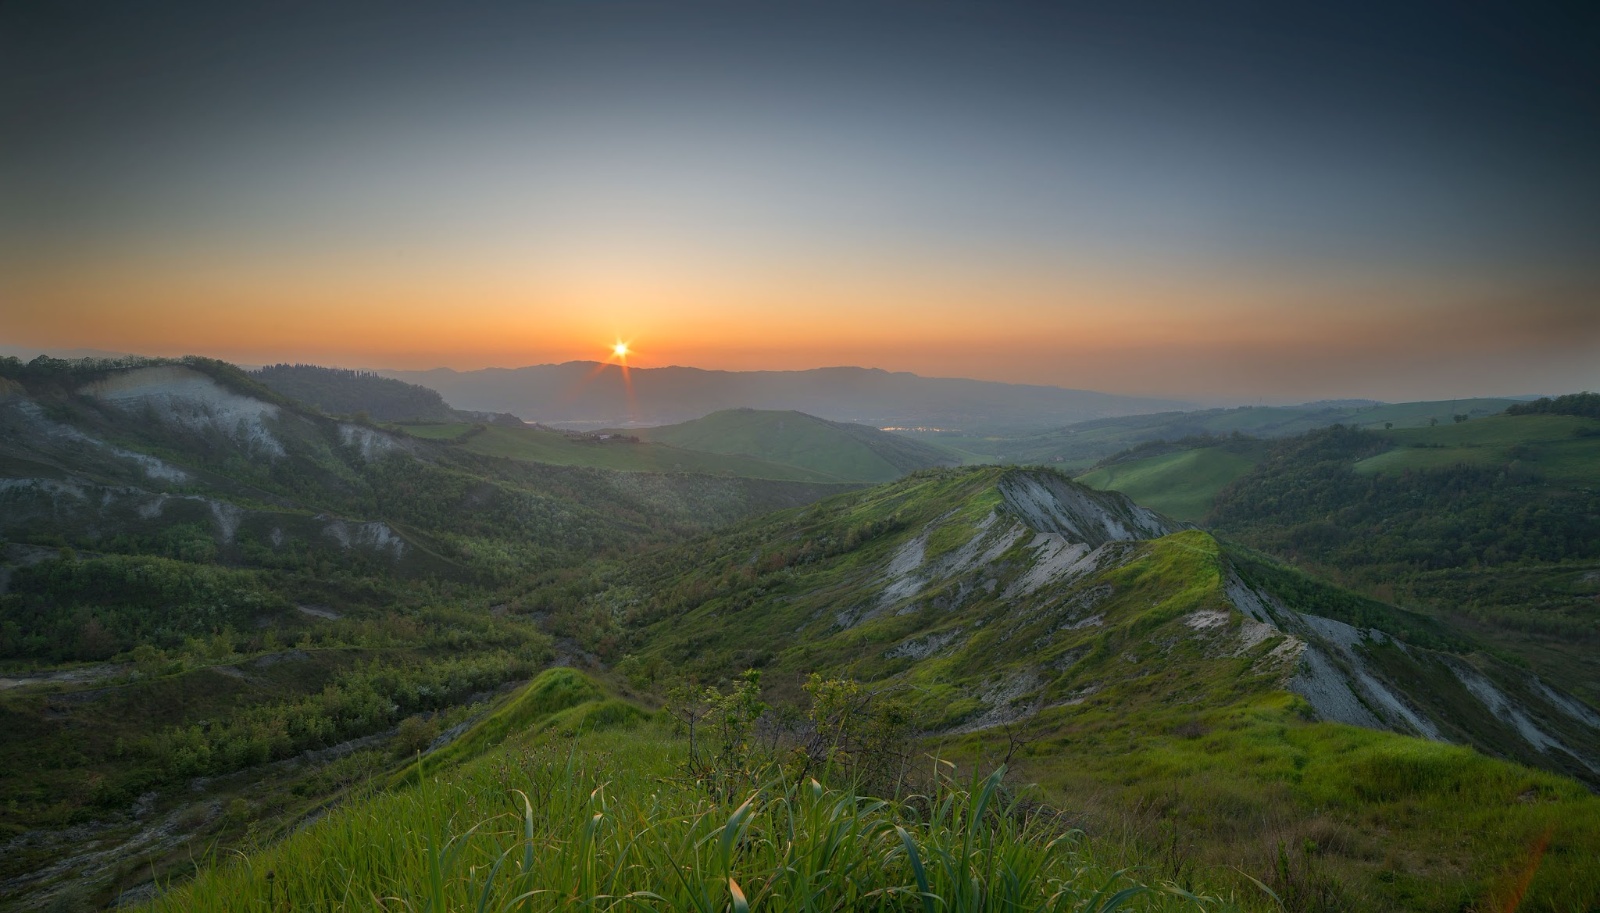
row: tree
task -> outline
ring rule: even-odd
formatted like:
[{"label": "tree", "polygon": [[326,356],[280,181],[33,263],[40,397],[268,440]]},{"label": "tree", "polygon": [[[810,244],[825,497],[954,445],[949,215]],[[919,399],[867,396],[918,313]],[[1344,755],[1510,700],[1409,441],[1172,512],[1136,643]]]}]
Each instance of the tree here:
[{"label": "tree", "polygon": [[842,679],[826,679],[813,672],[804,687],[813,699],[808,716],[812,733],[800,748],[806,769],[816,766],[842,773],[867,789],[889,793],[897,791],[903,779],[908,759],[913,716],[909,707],[900,699],[864,688],[860,683]]},{"label": "tree", "polygon": [[760,699],[760,671],[749,668],[732,682],[732,689],[726,694],[713,687],[698,688],[688,682],[669,691],[666,709],[687,731],[689,742],[688,773],[719,795],[730,796],[745,785],[758,780],[771,761],[752,740],[755,723],[769,708]]}]

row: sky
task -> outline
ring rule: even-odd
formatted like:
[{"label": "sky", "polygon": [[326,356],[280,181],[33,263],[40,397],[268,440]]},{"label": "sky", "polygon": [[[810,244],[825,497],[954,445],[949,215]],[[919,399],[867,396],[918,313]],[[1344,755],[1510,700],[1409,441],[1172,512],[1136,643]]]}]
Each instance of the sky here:
[{"label": "sky", "polygon": [[605,358],[615,340],[630,342],[634,364],[765,370],[846,365],[1239,403],[1357,396],[1393,400],[1600,389],[1600,5],[1569,3],[1273,3],[633,2],[596,0],[502,3],[52,3],[0,4],[0,345],[385,368],[479,368]]}]

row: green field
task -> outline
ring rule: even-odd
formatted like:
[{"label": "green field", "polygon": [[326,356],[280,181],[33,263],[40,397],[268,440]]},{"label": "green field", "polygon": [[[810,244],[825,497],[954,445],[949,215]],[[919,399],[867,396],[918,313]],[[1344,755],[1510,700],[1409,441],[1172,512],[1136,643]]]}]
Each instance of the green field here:
[{"label": "green field", "polygon": [[1263,444],[1247,446],[1208,447],[1165,454],[1101,467],[1076,477],[1077,481],[1098,489],[1120,491],[1139,503],[1178,519],[1193,522],[1200,522],[1210,510],[1218,491],[1225,485],[1239,478],[1256,465],[1265,449]]},{"label": "green field", "polygon": [[421,424],[406,423],[392,426],[393,430],[401,432],[410,436],[430,440],[450,441],[459,439],[475,427],[474,423],[457,422],[453,423]]},{"label": "green field", "polygon": [[866,426],[830,422],[801,413],[749,410],[730,410],[678,425],[590,434],[577,434],[543,429],[460,423],[394,425],[392,429],[422,439],[450,442],[472,453],[557,465],[579,466],[628,472],[681,472],[787,481],[820,482],[875,482],[892,480],[918,468],[958,463],[960,456]]},{"label": "green field", "polygon": [[[1492,415],[1480,418],[1382,430],[1379,422],[1366,424],[1394,445],[1389,449],[1351,464],[1362,475],[1393,475],[1411,471],[1438,470],[1461,466],[1477,468],[1516,467],[1550,484],[1592,486],[1600,483],[1600,420],[1566,415]],[[1142,458],[1108,460],[1075,478],[1092,487],[1123,492],[1139,503],[1180,519],[1197,523],[1205,517],[1222,487],[1243,477],[1267,455],[1267,441],[1226,443],[1182,449]],[[1379,414],[1427,422],[1427,404],[1405,404],[1373,410]]]},{"label": "green field", "polygon": [[1600,484],[1600,420],[1566,415],[1501,415],[1461,422],[1391,431],[1388,435],[1396,448],[1356,463],[1356,472],[1368,474],[1447,468],[1457,465],[1492,467],[1519,463],[1536,471],[1551,483]]},{"label": "green field", "polygon": [[1261,406],[1138,415],[1091,420],[1044,433],[1010,437],[970,435],[959,432],[906,432],[908,437],[947,448],[961,455],[966,463],[1057,464],[1070,471],[1083,471],[1105,458],[1145,442],[1200,436],[1227,436],[1238,433],[1254,437],[1277,439],[1336,424],[1380,430],[1391,424],[1397,429],[1429,427],[1430,421],[1449,425],[1455,415],[1464,414],[1476,419],[1497,414],[1516,401],[1503,399],[1467,399],[1459,400],[1389,404],[1309,404],[1293,406]]},{"label": "green field", "polygon": [[597,436],[578,436],[562,432],[497,426],[466,426],[462,432],[450,433],[461,425],[402,426],[398,429],[414,436],[453,441],[464,450],[480,454],[546,464],[587,467],[628,472],[683,472],[789,481],[836,482],[841,480],[805,468],[770,462],[734,454],[712,453],[647,441],[631,441],[619,436],[603,441]]}]

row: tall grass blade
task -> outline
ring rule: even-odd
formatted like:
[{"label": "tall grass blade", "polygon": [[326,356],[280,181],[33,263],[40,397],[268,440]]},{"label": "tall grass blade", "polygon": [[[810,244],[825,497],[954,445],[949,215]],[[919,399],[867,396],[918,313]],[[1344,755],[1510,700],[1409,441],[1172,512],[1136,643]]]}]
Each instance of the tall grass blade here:
[{"label": "tall grass blade", "polygon": [[925,913],[937,913],[929,883],[919,852],[914,840],[904,827],[896,826],[895,830],[900,838],[906,853],[919,889],[919,893]]},{"label": "tall grass blade", "polygon": [[748,825],[755,800],[758,795],[752,795],[732,814],[723,828],[719,843],[719,853],[724,873],[731,873],[733,849],[743,835]]}]

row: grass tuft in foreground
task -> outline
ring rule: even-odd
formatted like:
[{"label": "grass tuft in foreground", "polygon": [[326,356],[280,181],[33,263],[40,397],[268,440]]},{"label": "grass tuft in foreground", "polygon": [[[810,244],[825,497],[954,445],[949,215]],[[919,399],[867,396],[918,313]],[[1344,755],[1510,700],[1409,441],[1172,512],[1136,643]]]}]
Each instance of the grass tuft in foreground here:
[{"label": "grass tuft in foreground", "polygon": [[654,722],[567,738],[545,735],[529,744],[512,743],[443,777],[347,806],[279,844],[207,870],[151,904],[153,911],[274,910],[543,911],[561,909],[632,910],[736,910],[1082,911],[1198,909],[1219,906],[1170,887],[1151,887],[1096,860],[1081,833],[1063,828],[1047,815],[1025,814],[1005,802],[998,772],[960,787],[945,777],[931,794],[898,802],[862,798],[817,782],[773,782],[723,803],[677,775],[684,745]]}]

